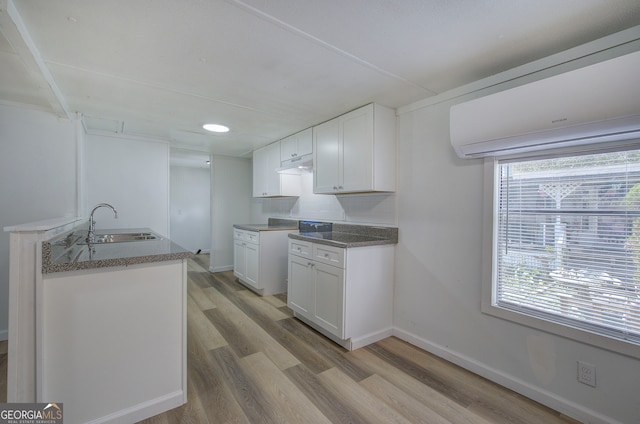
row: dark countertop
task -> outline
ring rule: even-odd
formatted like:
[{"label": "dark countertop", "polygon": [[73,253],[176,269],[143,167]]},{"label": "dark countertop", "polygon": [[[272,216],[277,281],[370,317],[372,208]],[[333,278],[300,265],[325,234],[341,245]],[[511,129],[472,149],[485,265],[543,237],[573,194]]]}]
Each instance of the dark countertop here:
[{"label": "dark countertop", "polygon": [[251,231],[267,231],[290,230],[299,230],[297,225],[278,224],[280,225],[258,224],[234,224],[233,227],[239,229]]},{"label": "dark countertop", "polygon": [[394,227],[380,227],[360,225],[343,224],[333,223],[333,231],[319,232],[306,232],[289,234],[289,238],[312,242],[342,248],[348,248],[379,245],[393,244],[397,244],[398,240],[398,229]]},{"label": "dark countertop", "polygon": [[293,230],[298,230],[298,221],[296,220],[281,219],[275,218],[269,218],[267,224],[234,224],[233,227],[236,228],[249,231],[270,231]]},{"label": "dark countertop", "polygon": [[102,230],[96,231],[96,235],[105,234],[132,233],[150,233],[156,236],[156,239],[113,243],[97,243],[90,246],[83,243],[88,232],[84,229],[79,229],[44,242],[42,246],[42,274],[51,273],[131,265],[136,264],[177,260],[192,257],[193,253],[172,242],[171,240],[156,233],[147,228],[138,229],[124,229]]}]

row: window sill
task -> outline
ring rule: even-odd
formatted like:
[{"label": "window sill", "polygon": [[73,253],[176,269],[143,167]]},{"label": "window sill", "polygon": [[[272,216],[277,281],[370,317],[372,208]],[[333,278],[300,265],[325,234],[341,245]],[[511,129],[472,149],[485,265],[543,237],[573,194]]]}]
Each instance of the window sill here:
[{"label": "window sill", "polygon": [[483,302],[481,309],[482,313],[506,320],[521,325],[536,329],[600,348],[634,358],[640,359],[640,345],[595,333],[527,315]]}]

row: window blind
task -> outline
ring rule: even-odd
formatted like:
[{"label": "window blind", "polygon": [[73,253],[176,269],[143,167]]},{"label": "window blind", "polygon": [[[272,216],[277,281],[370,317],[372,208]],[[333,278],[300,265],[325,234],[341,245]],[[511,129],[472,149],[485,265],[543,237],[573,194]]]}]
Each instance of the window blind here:
[{"label": "window blind", "polygon": [[494,296],[496,306],[565,325],[640,344],[640,150],[625,151],[547,158],[534,160],[498,162],[498,197],[495,204],[497,219]]}]

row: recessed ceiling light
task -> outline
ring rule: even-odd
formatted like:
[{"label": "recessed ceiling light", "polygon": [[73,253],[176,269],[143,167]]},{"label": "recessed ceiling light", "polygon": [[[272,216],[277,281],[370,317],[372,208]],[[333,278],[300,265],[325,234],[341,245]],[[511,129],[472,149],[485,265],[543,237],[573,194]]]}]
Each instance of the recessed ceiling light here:
[{"label": "recessed ceiling light", "polygon": [[223,125],[217,124],[206,124],[202,126],[204,129],[209,131],[222,133],[230,131],[229,130],[229,128]]}]

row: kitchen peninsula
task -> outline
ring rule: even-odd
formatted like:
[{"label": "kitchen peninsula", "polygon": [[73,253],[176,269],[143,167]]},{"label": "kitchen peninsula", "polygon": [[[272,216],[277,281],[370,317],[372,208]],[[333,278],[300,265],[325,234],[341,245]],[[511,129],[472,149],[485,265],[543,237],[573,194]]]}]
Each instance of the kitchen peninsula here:
[{"label": "kitchen peninsula", "polygon": [[[148,229],[109,230],[95,233],[101,243],[87,244],[87,222],[72,220],[7,228],[11,233],[11,253],[17,253],[11,260],[11,285],[10,338],[15,348],[10,347],[8,382],[8,400],[24,402],[60,402],[64,404],[65,422],[134,422],[186,403],[186,261],[192,254],[164,237]],[[19,270],[34,269],[31,276]]]}]

